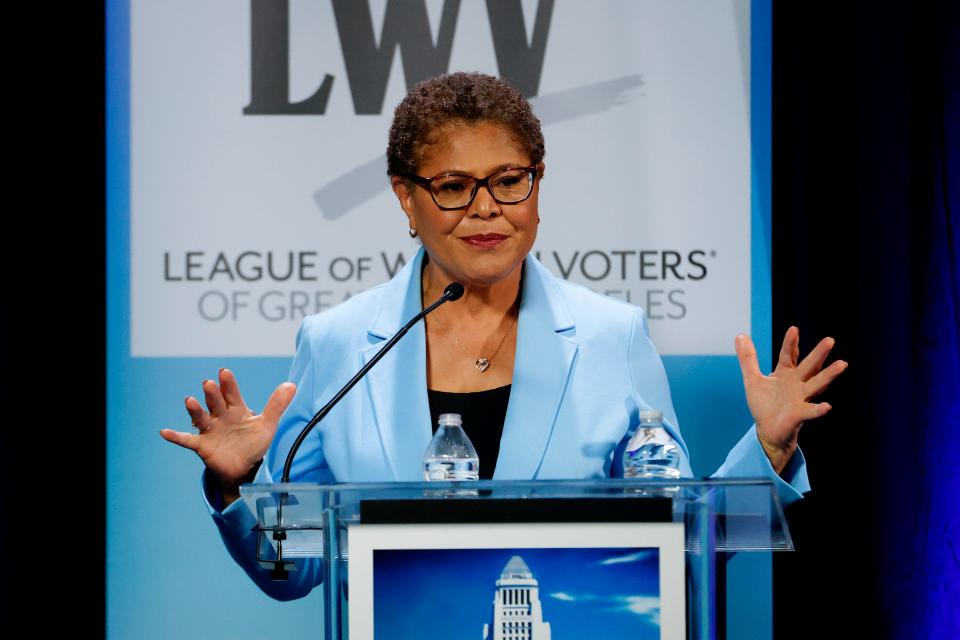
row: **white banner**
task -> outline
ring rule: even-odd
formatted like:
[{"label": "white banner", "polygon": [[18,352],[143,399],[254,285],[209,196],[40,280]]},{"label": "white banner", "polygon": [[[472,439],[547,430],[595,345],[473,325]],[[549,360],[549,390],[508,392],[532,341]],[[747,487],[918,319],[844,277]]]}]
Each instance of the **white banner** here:
[{"label": "white banner", "polygon": [[133,356],[285,356],[293,352],[295,330],[304,315],[316,313],[389,278],[417,249],[385,175],[384,153],[393,109],[414,82],[446,71],[477,70],[505,77],[530,97],[544,128],[547,168],[540,195],[541,227],[535,251],[553,273],[646,308],[657,347],[664,354],[731,354],[734,334],[751,329],[749,2],[608,2],[601,13],[593,2],[376,0],[205,2],[131,2],[131,351]]}]

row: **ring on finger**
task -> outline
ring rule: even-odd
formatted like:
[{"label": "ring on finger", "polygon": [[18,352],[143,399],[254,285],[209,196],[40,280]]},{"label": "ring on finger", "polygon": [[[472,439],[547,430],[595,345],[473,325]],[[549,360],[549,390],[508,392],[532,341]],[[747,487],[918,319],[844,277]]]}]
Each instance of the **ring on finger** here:
[{"label": "ring on finger", "polygon": [[193,429],[198,430],[196,431],[202,432],[207,430],[211,427],[209,425],[207,426],[200,426],[196,424],[192,424]]}]

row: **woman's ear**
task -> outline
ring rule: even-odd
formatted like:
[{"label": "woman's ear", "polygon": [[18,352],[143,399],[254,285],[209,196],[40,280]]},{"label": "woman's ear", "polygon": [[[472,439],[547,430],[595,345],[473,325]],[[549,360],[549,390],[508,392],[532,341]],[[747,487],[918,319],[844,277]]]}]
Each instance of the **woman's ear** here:
[{"label": "woman's ear", "polygon": [[401,207],[408,218],[408,224],[410,229],[415,229],[414,215],[413,190],[409,181],[397,176],[391,176],[391,187],[397,198]]},{"label": "woman's ear", "polygon": [[543,162],[539,162],[536,166],[538,173],[538,178],[541,179],[544,177],[545,171],[545,165]]}]

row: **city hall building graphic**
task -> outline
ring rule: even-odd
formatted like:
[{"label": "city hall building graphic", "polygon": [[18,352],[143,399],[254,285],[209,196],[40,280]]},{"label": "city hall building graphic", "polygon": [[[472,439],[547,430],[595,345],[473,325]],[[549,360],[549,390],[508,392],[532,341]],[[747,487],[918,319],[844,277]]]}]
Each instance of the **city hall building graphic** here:
[{"label": "city hall building graphic", "polygon": [[492,621],[483,625],[483,640],[551,640],[551,625],[543,620],[541,604],[539,597],[539,584],[526,564],[520,556],[513,556],[506,565],[496,583],[493,605]]}]

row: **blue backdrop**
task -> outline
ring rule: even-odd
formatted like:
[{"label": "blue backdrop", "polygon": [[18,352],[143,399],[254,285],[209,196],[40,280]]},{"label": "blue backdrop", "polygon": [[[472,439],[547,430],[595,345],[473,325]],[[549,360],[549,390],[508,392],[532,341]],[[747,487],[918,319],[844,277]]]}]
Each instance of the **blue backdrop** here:
[{"label": "blue backdrop", "polygon": [[[129,7],[126,0],[107,1],[107,422],[107,626],[111,638],[221,637],[252,638],[267,634],[299,637],[320,628],[321,604],[319,592],[295,603],[277,603],[264,596],[230,560],[202,504],[199,491],[200,461],[194,456],[159,439],[159,428],[187,429],[190,423],[183,409],[183,397],[198,394],[201,379],[215,378],[218,367],[228,366],[236,372],[250,407],[261,407],[270,391],[287,376],[288,358],[134,358],[130,354],[130,326]],[[734,357],[673,356],[664,358],[680,423],[691,450],[695,473],[706,476],[715,469],[751,421],[743,396],[738,365]],[[752,329],[764,370],[770,369],[771,153],[771,9],[769,0],[754,0],[751,13],[752,259]],[[770,593],[756,586],[771,583],[771,561],[766,554],[740,554],[728,567],[732,591],[740,595],[728,601],[729,638],[768,638],[773,623]]]}]

